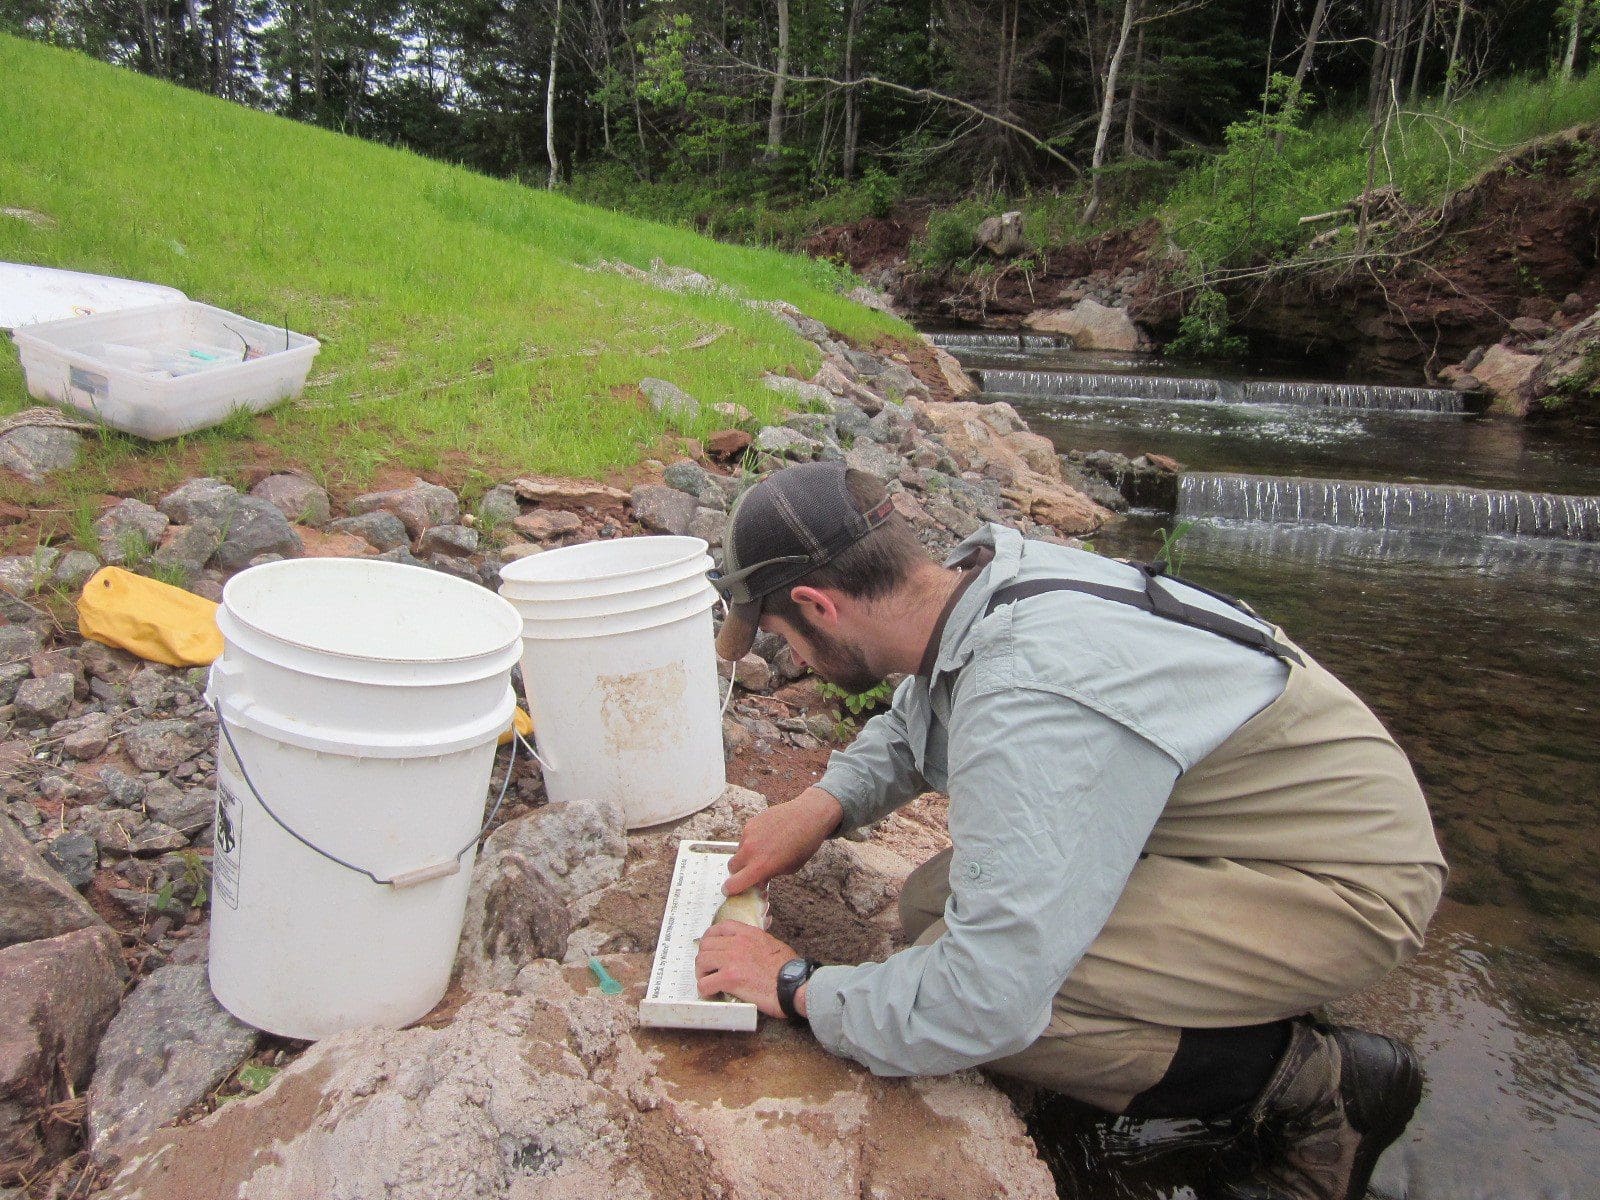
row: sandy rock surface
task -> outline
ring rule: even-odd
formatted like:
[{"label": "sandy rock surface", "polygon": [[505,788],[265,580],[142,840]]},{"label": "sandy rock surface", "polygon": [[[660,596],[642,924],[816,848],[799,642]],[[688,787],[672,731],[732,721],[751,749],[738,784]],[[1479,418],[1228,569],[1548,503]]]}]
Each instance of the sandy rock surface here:
[{"label": "sandy rock surface", "polygon": [[482,994],[465,1004],[444,1028],[355,1032],[318,1043],[259,1097],[234,1102],[195,1126],[160,1133],[142,1144],[104,1195],[122,1200],[300,1200],[312,1196],[460,1197],[671,1198],[841,1197],[1054,1197],[1054,1186],[1004,1097],[974,1075],[913,1082],[881,1080],[820,1050],[805,1033],[773,1021],[754,1034],[697,1034],[639,1029],[634,1019],[649,956],[609,957],[609,971],[629,986],[624,996],[602,996],[586,968],[541,962],[524,969],[511,992]]}]

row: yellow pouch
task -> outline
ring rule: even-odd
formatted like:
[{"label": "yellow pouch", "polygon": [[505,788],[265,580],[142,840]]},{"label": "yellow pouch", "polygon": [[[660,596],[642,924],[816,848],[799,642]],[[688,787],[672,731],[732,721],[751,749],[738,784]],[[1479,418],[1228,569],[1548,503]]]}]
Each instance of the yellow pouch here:
[{"label": "yellow pouch", "polygon": [[500,734],[497,740],[497,746],[504,746],[510,743],[513,737],[513,732],[520,734],[525,738],[531,737],[534,727],[531,717],[522,707],[517,706],[514,713],[512,726]]},{"label": "yellow pouch", "polygon": [[79,631],[86,638],[129,651],[144,659],[174,666],[210,665],[223,651],[223,641],[214,619],[218,604],[185,590],[109,565],[96,572],[85,585],[77,604]]}]

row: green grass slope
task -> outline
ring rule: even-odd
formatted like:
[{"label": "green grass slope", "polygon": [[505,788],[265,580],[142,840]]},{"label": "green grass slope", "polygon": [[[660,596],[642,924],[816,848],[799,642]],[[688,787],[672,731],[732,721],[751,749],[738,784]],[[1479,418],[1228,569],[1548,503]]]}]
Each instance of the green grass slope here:
[{"label": "green grass slope", "polygon": [[[324,345],[303,398],[266,418],[233,420],[223,430],[155,448],[114,436],[97,446],[85,473],[103,483],[134,461],[193,465],[196,444],[207,468],[224,471],[256,460],[303,465],[328,481],[360,485],[383,465],[500,478],[516,470],[588,475],[629,464],[665,433],[703,434],[718,423],[708,405],[733,400],[764,416],[780,407],[760,374],[814,368],[817,351],[768,314],[728,297],[670,293],[591,266],[604,259],[647,267],[653,258],[705,273],[745,297],[786,300],[851,338],[908,334],[905,325],[842,299],[832,267],[781,253],[735,247],[216,100],[67,52],[0,37],[0,208],[28,210],[35,218],[0,214],[0,258],[161,282],[211,304],[317,336]],[[703,401],[703,418],[674,426],[639,402],[632,388],[645,375],[670,379]],[[15,353],[0,356],[0,416],[28,405]]]},{"label": "green grass slope", "polygon": [[1413,206],[1436,206],[1508,151],[1564,129],[1600,120],[1600,70],[1567,80],[1555,76],[1510,78],[1482,88],[1445,106],[1432,99],[1408,107],[1374,138],[1365,113],[1318,113],[1277,152],[1270,137],[1246,135],[1220,155],[1185,172],[1154,210],[1173,239],[1207,266],[1234,266],[1288,256],[1325,227],[1298,225],[1300,217],[1332,210],[1362,194],[1369,185],[1392,185]]}]

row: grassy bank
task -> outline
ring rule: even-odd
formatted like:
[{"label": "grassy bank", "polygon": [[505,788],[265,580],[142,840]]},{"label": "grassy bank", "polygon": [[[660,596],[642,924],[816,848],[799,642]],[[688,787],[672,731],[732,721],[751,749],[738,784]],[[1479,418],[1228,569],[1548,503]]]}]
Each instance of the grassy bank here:
[{"label": "grassy bank", "polygon": [[[604,260],[692,267],[749,298],[784,299],[853,339],[908,332],[902,324],[842,299],[838,270],[810,260],[729,245],[228,104],[68,53],[0,36],[0,207],[24,212],[0,217],[0,258],[136,278],[177,286],[196,299],[317,336],[324,346],[303,399],[264,418],[235,420],[225,429],[154,447],[112,436],[95,445],[85,470],[56,489],[103,491],[132,464],[161,479],[198,466],[224,472],[260,461],[300,464],[333,485],[360,486],[385,466],[499,478],[520,470],[590,475],[629,465],[666,434],[703,434],[718,424],[708,405],[732,400],[766,416],[779,407],[760,374],[814,368],[817,351],[768,314],[725,296],[671,293],[592,267]],[[650,410],[634,388],[645,375],[671,379],[703,402],[703,417],[674,426]],[[0,356],[0,416],[28,405],[15,353]]]},{"label": "grassy bank", "polygon": [[[1499,157],[1524,144],[1571,127],[1600,120],[1600,71],[1567,82],[1551,76],[1507,80],[1446,106],[1430,100],[1411,106],[1374,132],[1365,113],[1325,113],[1288,132],[1279,151],[1271,134],[1272,116],[1236,126],[1227,150],[1186,170],[1156,206],[1128,216],[1158,216],[1174,241],[1211,267],[1289,256],[1324,227],[1299,225],[1300,218],[1338,208],[1372,187],[1392,185],[1409,205],[1434,207]],[[1600,183],[1599,162],[1586,165]]]}]

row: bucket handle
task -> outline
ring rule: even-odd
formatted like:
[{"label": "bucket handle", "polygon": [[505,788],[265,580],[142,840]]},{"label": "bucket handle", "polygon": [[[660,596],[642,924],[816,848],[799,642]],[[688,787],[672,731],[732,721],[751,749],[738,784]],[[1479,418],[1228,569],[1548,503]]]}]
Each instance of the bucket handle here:
[{"label": "bucket handle", "polygon": [[400,890],[459,873],[461,856],[474,847],[491,826],[503,803],[515,765],[517,736],[512,739],[511,752],[502,786],[493,806],[482,826],[465,845],[450,858],[422,867],[399,872],[386,879],[378,877],[374,872],[344,860],[317,845],[283,821],[268,804],[250,777],[221,709],[220,699],[212,702],[221,732],[239,767],[240,775],[261,807],[279,828],[306,847],[327,860],[358,874],[364,875],[374,883]]},{"label": "bucket handle", "polygon": [[[730,662],[730,671],[728,683],[728,689],[719,710],[719,718],[725,717],[730,706],[735,684],[737,669],[737,662]],[[727,602],[719,593],[716,603],[721,606],[725,620],[730,610]]]}]

